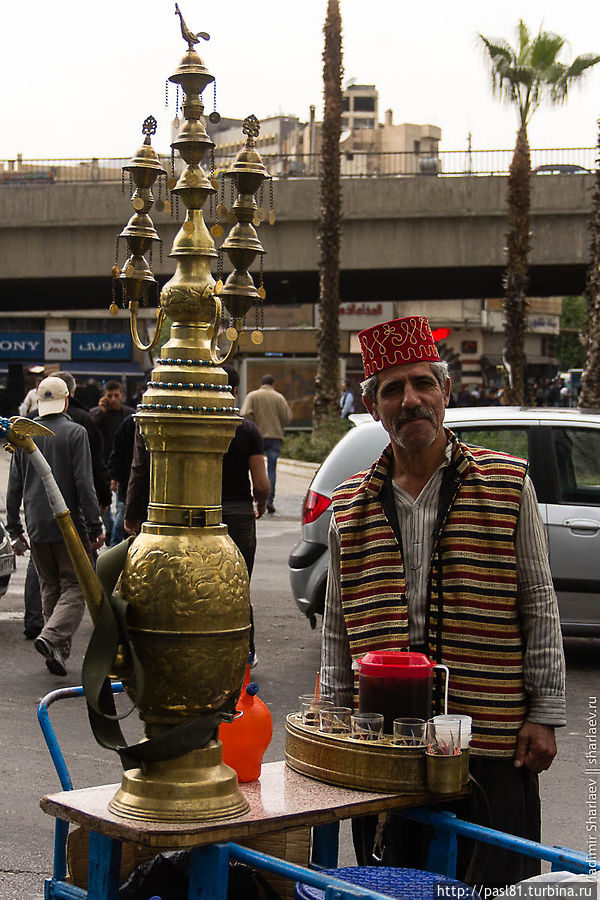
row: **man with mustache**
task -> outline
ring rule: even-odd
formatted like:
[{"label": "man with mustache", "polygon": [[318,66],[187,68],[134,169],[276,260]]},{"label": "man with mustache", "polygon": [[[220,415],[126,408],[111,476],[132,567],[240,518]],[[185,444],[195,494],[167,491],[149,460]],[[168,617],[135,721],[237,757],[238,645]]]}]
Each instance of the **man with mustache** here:
[{"label": "man with mustache", "polygon": [[[544,530],[525,460],[466,445],[442,425],[451,390],[447,364],[441,362],[426,318],[409,316],[369,328],[359,334],[366,380],[361,384],[365,406],[389,434],[390,443],[370,469],[351,478],[334,491],[330,544],[330,566],[324,618],[320,682],[322,695],[345,707],[357,699],[357,676],[352,663],[370,650],[418,651],[449,668],[449,712],[472,716],[471,773],[484,790],[491,813],[491,827],[534,840],[540,840],[539,772],[548,769],[556,753],[554,728],[565,724],[565,669],[557,604],[549,568]],[[425,867],[427,836],[414,824],[392,817],[387,829],[383,859],[385,865]],[[471,880],[499,887],[539,873],[539,861],[494,847],[484,868]],[[371,817],[352,822],[358,863],[371,864],[375,823]],[[478,790],[455,808],[458,816],[476,821]],[[466,848],[459,846],[459,877],[466,878]],[[436,690],[437,713],[442,693]]]}]

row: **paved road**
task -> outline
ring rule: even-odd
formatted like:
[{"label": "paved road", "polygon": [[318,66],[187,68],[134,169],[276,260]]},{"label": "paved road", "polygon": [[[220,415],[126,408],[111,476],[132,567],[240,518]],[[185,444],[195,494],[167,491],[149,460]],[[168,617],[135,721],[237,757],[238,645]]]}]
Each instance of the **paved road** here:
[{"label": "paved road", "polygon": [[[0,900],[42,900],[44,878],[51,872],[53,821],[39,810],[39,797],[59,787],[35,717],[36,700],[59,685],[80,683],[80,676],[74,664],[66,680],[49,675],[42,660],[22,634],[22,603],[25,562],[20,559],[8,593],[0,601],[0,686],[0,719],[4,726],[0,731],[1,814],[0,823]],[[254,673],[263,697],[273,713],[274,736],[265,758],[269,761],[283,758],[283,723],[285,714],[295,707],[298,695],[312,689],[319,659],[319,636],[297,612],[290,596],[287,572],[287,555],[298,538],[300,506],[311,475],[309,469],[293,475],[282,470],[278,473],[277,513],[258,522],[258,554],[251,588],[255,611],[259,664]],[[545,842],[586,849],[586,823],[589,776],[585,773],[588,726],[588,696],[599,693],[598,643],[580,640],[567,642],[569,725],[558,733],[559,757],[550,772],[541,778],[545,813]],[[120,771],[116,758],[96,745],[90,733],[83,705],[78,699],[54,705],[53,720],[77,787],[119,781]],[[91,629],[87,616],[74,641],[73,662],[80,662]],[[4,500],[8,461],[0,456],[0,503]],[[342,863],[353,864],[346,833]],[[129,739],[135,737],[137,722],[127,720]]]}]

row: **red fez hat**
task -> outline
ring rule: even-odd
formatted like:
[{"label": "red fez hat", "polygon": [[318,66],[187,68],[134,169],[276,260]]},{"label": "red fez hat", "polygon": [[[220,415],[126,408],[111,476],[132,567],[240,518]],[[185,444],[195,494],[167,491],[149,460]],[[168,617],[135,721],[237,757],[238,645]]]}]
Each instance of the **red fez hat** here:
[{"label": "red fez hat", "polygon": [[358,336],[360,341],[364,370],[367,377],[385,369],[404,364],[425,361],[434,362],[440,359],[427,318],[423,316],[407,316],[377,325],[359,332]]}]

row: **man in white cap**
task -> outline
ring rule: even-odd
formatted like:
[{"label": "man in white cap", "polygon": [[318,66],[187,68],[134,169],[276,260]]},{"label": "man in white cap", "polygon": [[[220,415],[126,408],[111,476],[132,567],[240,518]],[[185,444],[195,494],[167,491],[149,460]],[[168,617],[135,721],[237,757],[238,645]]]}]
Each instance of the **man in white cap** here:
[{"label": "man in white cap", "polygon": [[[7,493],[7,524],[15,552],[20,555],[30,548],[40,579],[45,626],[34,642],[34,647],[45,659],[47,667],[54,675],[67,675],[65,661],[70,654],[72,637],[81,621],[85,604],[66,546],[52,514],[41,478],[23,451],[18,451],[12,456]],[[47,377],[38,386],[38,421],[51,430],[55,436],[41,436],[34,439],[50,466],[83,543],[89,554],[103,544],[102,526],[97,499],[94,488],[89,440],[85,429],[71,420],[66,413],[69,396],[67,385],[61,378]],[[20,516],[21,501],[24,507],[29,543],[25,537]]]}]

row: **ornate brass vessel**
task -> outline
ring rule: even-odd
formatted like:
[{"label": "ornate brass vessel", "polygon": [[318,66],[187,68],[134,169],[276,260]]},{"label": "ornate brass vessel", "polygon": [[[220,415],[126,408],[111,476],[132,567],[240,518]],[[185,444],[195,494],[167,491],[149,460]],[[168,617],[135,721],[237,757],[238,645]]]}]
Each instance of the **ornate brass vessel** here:
[{"label": "ornate brass vessel", "polygon": [[[216,189],[200,164],[214,146],[205,129],[201,92],[214,79],[193,47],[199,40],[182,22],[182,32],[189,47],[169,80],[183,88],[183,123],[173,147],[187,164],[171,190],[187,209],[184,223],[175,238],[170,255],[176,260],[176,272],[162,290],[153,347],[165,317],[171,320],[169,340],[163,346],[135,417],[150,455],[151,482],[148,518],[130,547],[116,592],[128,605],[128,634],[144,674],[144,692],[138,702],[148,740],[236,702],[249,652],[249,581],[243,558],[221,522],[222,458],[240,421],[217,345],[221,316],[220,291],[233,320],[227,334],[235,338],[244,325],[244,315],[259,296],[248,270],[257,253],[264,252],[251,222],[257,206],[254,195],[268,175],[254,147],[257,123],[252,116],[245,124],[248,142],[229,172],[239,193],[233,212],[237,221],[225,247],[234,268],[225,285],[214,281],[209,266],[218,253],[203,218],[202,206]],[[205,820],[242,814],[247,808],[234,771],[223,763],[217,726],[205,745],[173,758],[144,763],[124,773],[121,786],[109,807],[115,814],[131,818],[162,821]],[[132,200],[135,211],[121,235],[128,243],[129,257],[114,278],[130,308],[133,339],[142,347],[137,330],[137,306],[157,288],[146,254],[158,236],[148,214],[154,202],[152,188],[157,177],[164,174],[150,140],[156,124],[150,117],[144,124],[145,142],[125,168],[136,185]],[[137,693],[126,673],[122,678],[128,690]]]}]

